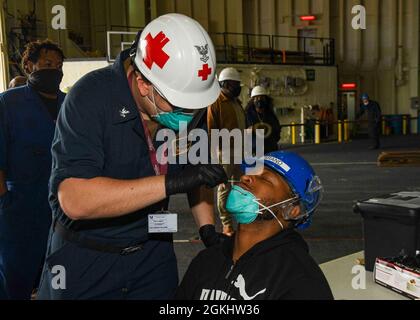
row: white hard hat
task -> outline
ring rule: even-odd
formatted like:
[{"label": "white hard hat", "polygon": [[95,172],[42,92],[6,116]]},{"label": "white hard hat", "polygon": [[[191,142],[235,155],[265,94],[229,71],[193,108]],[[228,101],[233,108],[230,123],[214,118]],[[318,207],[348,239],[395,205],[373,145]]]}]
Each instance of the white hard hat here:
[{"label": "white hard hat", "polygon": [[202,109],[214,103],[220,95],[220,87],[216,78],[216,56],[213,44],[208,34],[198,22],[189,17],[179,14],[168,14],[157,18],[148,24],[143,31],[140,37],[134,61],[139,70],[173,106],[188,109]]},{"label": "white hard hat", "polygon": [[226,68],[221,71],[219,77],[219,82],[221,82],[229,80],[234,81],[241,82],[241,79],[240,74],[235,68],[229,67],[230,68]]},{"label": "white hard hat", "polygon": [[260,86],[255,86],[257,87],[254,87],[251,93],[251,98],[253,98],[257,96],[261,96],[265,95],[267,96],[269,95],[267,91],[264,87]]}]

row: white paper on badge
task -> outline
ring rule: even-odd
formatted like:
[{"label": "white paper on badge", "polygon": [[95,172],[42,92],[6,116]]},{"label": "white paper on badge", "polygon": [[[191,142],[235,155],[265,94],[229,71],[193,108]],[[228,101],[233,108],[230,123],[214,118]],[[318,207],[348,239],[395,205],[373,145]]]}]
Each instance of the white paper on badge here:
[{"label": "white paper on badge", "polygon": [[149,233],[176,233],[178,230],[178,225],[177,214],[163,214],[160,213],[156,214],[152,214],[148,216],[148,225]]}]

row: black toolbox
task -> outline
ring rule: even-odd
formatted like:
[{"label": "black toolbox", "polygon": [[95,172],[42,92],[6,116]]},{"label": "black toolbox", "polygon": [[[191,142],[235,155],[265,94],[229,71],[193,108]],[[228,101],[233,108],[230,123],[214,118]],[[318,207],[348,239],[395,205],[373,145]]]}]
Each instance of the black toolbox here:
[{"label": "black toolbox", "polygon": [[401,192],[397,193],[357,202],[354,208],[355,213],[359,213],[363,218],[364,245],[365,253],[365,266],[367,271],[373,271],[374,269],[376,258],[397,257],[403,249],[407,255],[415,256],[417,251],[420,250],[420,192]]}]

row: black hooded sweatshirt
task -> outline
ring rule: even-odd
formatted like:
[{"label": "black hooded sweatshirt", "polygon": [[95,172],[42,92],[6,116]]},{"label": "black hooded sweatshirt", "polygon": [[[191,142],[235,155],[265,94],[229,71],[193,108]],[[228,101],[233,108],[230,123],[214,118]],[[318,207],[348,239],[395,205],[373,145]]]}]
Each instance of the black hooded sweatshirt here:
[{"label": "black hooded sweatshirt", "polygon": [[320,268],[309,254],[308,246],[301,236],[294,230],[286,230],[254,246],[234,264],[232,259],[233,255],[234,238],[227,240],[223,243],[203,251],[193,260],[177,292],[176,299],[181,300],[315,300],[332,300],[333,298],[329,285]]}]

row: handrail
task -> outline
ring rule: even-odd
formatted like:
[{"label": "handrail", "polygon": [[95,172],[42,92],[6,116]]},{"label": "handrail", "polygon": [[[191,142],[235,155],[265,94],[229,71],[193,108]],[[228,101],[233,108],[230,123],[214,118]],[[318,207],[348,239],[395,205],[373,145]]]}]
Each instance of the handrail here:
[{"label": "handrail", "polygon": [[[316,122],[322,125],[328,124],[326,125],[337,125],[341,123],[348,122],[346,123],[352,124],[369,123],[369,121],[367,120],[357,120],[353,121],[347,120],[341,120],[331,122],[326,120],[314,120],[314,122],[312,123],[294,123],[282,125],[280,126],[285,128],[289,127],[293,127],[306,126],[312,125]],[[393,119],[391,120],[384,118],[381,120],[389,123],[392,122],[401,122],[401,119]],[[406,121],[414,121],[419,119],[419,117],[411,117]]]},{"label": "handrail", "polygon": [[273,35],[269,34],[263,34],[247,33],[229,32],[211,32],[208,34],[212,35],[213,34],[222,35],[226,34],[229,35],[233,35],[256,36],[266,37],[270,37]]},{"label": "handrail", "polygon": [[[218,59],[220,63],[232,63],[247,64],[254,63],[259,64],[314,65],[332,65],[335,63],[334,38],[292,36],[276,34],[243,33],[237,32],[214,32],[209,35],[218,36],[222,36],[222,40],[218,47],[221,55]],[[107,31],[128,30],[138,31],[145,28],[141,26],[110,24],[112,25],[100,24],[94,25],[86,24],[73,27],[69,25],[68,30],[74,29],[75,32],[88,28],[93,29],[95,33],[107,33]],[[300,57],[294,54],[302,50],[294,48],[289,50],[290,45],[285,45],[284,48],[277,48],[278,41],[282,39],[303,39],[303,46],[307,47],[307,41],[314,40],[325,42],[320,44],[314,44],[314,47],[317,52],[307,52],[304,49],[304,55]],[[37,31],[36,37],[47,36],[47,30],[51,28],[47,24],[37,23],[35,30]],[[228,37],[243,37],[243,42],[246,47],[242,47]],[[95,49],[90,47],[90,43],[86,44],[77,44],[86,48]],[[11,31],[19,30],[22,27],[13,27]],[[284,59],[278,59],[279,55],[285,55]],[[106,43],[105,47],[109,48],[110,44]],[[258,39],[254,45],[254,38]],[[110,58],[109,52],[107,52],[108,58]],[[108,36],[105,40],[109,41]]]},{"label": "handrail", "polygon": [[326,41],[324,40],[330,41],[335,39],[333,38],[315,37],[310,37],[292,36],[276,35],[272,35],[273,38],[285,38],[300,39],[304,38],[306,39],[319,40]]},{"label": "handrail", "polygon": [[[262,64],[310,65],[316,65],[333,66],[335,62],[334,39],[332,38],[311,37],[291,36],[262,34],[229,32],[210,33],[216,45],[216,49],[221,47],[223,51],[223,56],[218,59],[220,63],[230,63],[247,64],[251,63]],[[278,41],[283,39],[294,39],[300,41],[296,44],[297,49],[290,49],[290,43],[280,47]],[[256,37],[260,38],[260,42],[264,41],[265,45],[251,45],[250,39]],[[322,43],[311,47],[309,47],[307,42],[312,40],[322,41]],[[242,37],[242,40],[232,42],[231,37]],[[221,37],[222,43],[215,41],[214,37]],[[315,48],[316,52],[311,52],[310,48]],[[242,59],[238,52],[244,53]],[[237,43],[243,42],[243,47]],[[277,59],[280,54],[282,59]],[[298,48],[301,44],[304,47]]]},{"label": "handrail", "polygon": [[249,33],[229,32],[211,32],[208,34],[222,35],[226,34],[227,35],[242,35],[259,36],[263,37],[280,38],[303,39],[301,38],[316,40],[323,40],[323,41],[327,40],[329,41],[334,40],[334,38],[314,37],[291,36],[284,35],[268,34]]},{"label": "handrail", "polygon": [[[321,138],[321,125],[333,126],[337,126],[337,139],[339,143],[348,142],[350,139],[351,134],[350,125],[352,124],[369,123],[369,120],[357,120],[353,121],[345,120],[332,121],[324,120],[315,120],[310,123],[294,123],[283,125],[281,125],[281,128],[290,128],[291,132],[290,134],[293,146],[297,144],[297,135],[298,137],[297,129],[300,128],[302,129],[300,136],[302,140],[302,143],[305,143],[306,135],[305,129],[309,127],[314,130],[313,133],[313,139],[316,144],[320,144],[322,139]],[[409,123],[420,119],[420,117],[413,117],[406,115],[399,115],[403,117],[399,119],[388,119],[384,115],[381,122],[382,126],[382,135],[389,135],[389,131],[386,130],[386,123],[391,123],[400,122],[402,125],[400,133],[405,136],[409,134]],[[418,134],[420,134],[420,128],[418,128]]]}]

